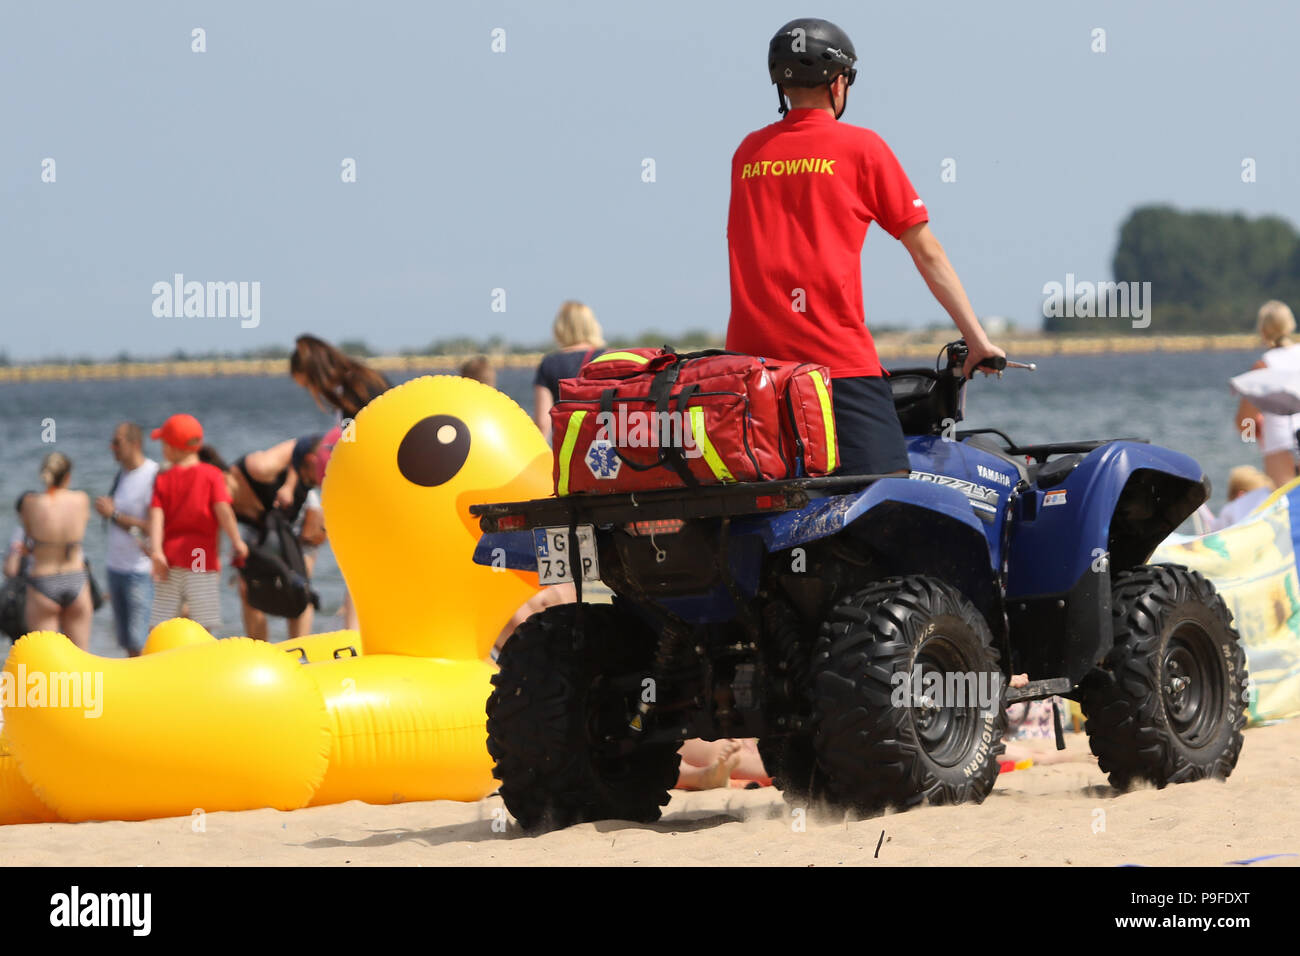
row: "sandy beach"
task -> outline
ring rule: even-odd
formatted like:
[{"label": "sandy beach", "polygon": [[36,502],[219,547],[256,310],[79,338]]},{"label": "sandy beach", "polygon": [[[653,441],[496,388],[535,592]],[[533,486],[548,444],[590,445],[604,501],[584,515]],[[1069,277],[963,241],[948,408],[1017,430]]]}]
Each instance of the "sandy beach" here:
[{"label": "sandy beach", "polygon": [[1217,866],[1274,854],[1293,854],[1251,865],[1300,865],[1300,720],[1248,730],[1241,761],[1230,779],[1120,794],[1110,788],[1090,757],[1083,734],[1067,735],[1066,761],[1003,774],[989,798],[980,806],[932,807],[863,820],[798,818],[774,789],[675,792],[661,822],[651,825],[606,821],[533,837],[522,835],[511,821],[502,831],[503,803],[495,796],[470,804],[441,801],[375,807],[357,802],[286,812],[270,810],[208,814],[199,825],[190,817],[136,822],[19,825],[0,828],[0,865],[281,866],[720,865],[842,866],[846,865]]}]

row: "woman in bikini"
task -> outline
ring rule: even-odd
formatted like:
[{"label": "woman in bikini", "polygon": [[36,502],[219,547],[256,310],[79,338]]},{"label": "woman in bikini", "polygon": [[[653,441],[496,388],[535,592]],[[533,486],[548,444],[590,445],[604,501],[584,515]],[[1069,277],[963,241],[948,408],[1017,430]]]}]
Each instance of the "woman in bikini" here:
[{"label": "woman in bikini", "polygon": [[46,487],[44,492],[29,492],[20,497],[17,507],[26,534],[23,546],[11,553],[11,560],[28,557],[26,609],[27,626],[31,631],[45,630],[61,632],[82,650],[89,649],[93,605],[81,542],[90,516],[90,498],[84,491],[74,491],[67,487],[71,472],[71,462],[61,452],[51,452],[42,462],[41,477]]},{"label": "woman in bikini", "polygon": [[[314,435],[280,442],[268,449],[249,453],[228,466],[212,448],[206,445],[199,456],[224,472],[234,511],[245,541],[251,547],[257,544],[261,536],[263,519],[268,511],[278,508],[292,524],[305,512],[310,492],[318,484],[317,459],[323,452],[321,445],[326,436]],[[260,640],[268,640],[268,624],[265,614],[249,605],[245,583],[242,576],[238,580],[246,636]],[[313,618],[313,608],[309,606],[300,616],[287,620],[289,635],[292,639],[310,632]],[[305,534],[310,543],[318,544],[321,536],[312,525]]]}]

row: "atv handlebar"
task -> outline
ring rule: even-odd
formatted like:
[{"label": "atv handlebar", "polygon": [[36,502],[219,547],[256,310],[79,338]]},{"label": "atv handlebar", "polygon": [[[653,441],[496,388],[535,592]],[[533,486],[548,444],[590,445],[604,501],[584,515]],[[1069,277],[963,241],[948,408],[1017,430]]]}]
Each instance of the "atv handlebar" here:
[{"label": "atv handlebar", "polygon": [[[944,351],[947,357],[947,369],[952,370],[962,370],[969,355],[969,347],[963,338],[946,344]],[[1000,373],[1007,368],[1018,368],[1032,371],[1037,369],[1034,363],[1022,363],[1008,360],[1003,356],[989,356],[982,360],[977,367],[984,368]]]}]

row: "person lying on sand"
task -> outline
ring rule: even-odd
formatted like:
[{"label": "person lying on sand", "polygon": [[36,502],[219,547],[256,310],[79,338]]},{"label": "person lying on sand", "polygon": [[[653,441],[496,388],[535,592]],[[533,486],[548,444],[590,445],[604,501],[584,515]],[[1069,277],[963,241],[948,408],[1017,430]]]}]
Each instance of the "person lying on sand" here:
[{"label": "person lying on sand", "polygon": [[745,788],[771,785],[771,780],[764,767],[758,752],[756,739],[725,738],[717,741],[687,740],[680,750],[682,757],[676,789],[689,790],[702,790],[728,787]]}]

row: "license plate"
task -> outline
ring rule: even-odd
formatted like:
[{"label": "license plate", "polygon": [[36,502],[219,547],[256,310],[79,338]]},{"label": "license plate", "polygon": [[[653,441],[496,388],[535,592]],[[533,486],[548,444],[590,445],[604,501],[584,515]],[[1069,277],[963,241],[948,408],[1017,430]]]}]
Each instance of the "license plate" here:
[{"label": "license plate", "polygon": [[[539,579],[539,584],[546,585],[573,582],[569,527],[547,527],[533,529]],[[588,524],[578,526],[576,531],[583,581],[598,581],[600,577],[593,526]]]}]

